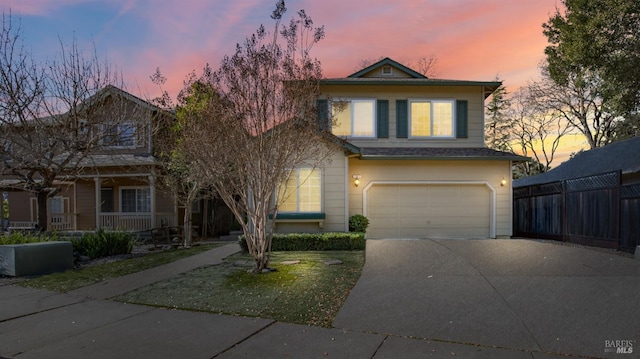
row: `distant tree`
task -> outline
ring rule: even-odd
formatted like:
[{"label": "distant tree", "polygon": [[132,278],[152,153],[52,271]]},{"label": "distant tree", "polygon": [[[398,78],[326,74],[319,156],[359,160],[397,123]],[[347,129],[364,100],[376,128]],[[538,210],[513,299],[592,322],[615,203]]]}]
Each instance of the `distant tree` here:
[{"label": "distant tree", "polygon": [[309,55],[312,47],[324,37],[324,27],[315,27],[310,17],[301,9],[288,25],[281,24],[286,11],[284,1],[278,1],[272,15],[275,24],[271,33],[262,26],[242,44],[238,44],[233,56],[225,56],[218,70],[210,74],[205,70],[195,87],[190,86],[185,100],[194,100],[193,108],[206,104],[199,109],[203,114],[198,116],[197,129],[184,139],[184,154],[190,169],[201,173],[233,213],[244,232],[249,251],[255,262],[254,272],[261,272],[268,267],[273,229],[270,219],[278,216],[278,203],[273,197],[278,192],[278,201],[290,194],[285,185],[293,169],[300,167],[317,168],[327,160],[330,151],[319,129],[316,100],[319,96],[319,82],[322,77],[320,63]]},{"label": "distant tree", "polygon": [[[511,137],[513,126],[512,124],[513,118],[509,116],[509,111],[511,105],[506,88],[502,83],[493,93],[489,102],[486,108],[485,121],[485,142],[487,147],[502,151],[512,151]],[[497,76],[495,81],[500,82]]]},{"label": "distant tree", "polygon": [[[48,199],[57,194],[64,186],[63,181],[72,178],[84,170],[88,156],[107,143],[111,139],[116,139],[123,128],[118,125],[131,118],[131,111],[116,108],[114,102],[96,95],[109,85],[123,86],[121,80],[107,63],[100,60],[95,53],[85,57],[74,41],[66,47],[61,41],[59,53],[46,63],[38,63],[26,49],[21,38],[21,28],[15,26],[10,15],[3,14],[0,35],[0,142],[0,177],[3,189],[28,191],[36,195],[38,207],[38,226],[42,231],[48,228]],[[105,130],[109,132],[109,137],[99,135]]]},{"label": "distant tree", "polygon": [[512,127],[511,134],[511,142],[515,151],[532,158],[531,162],[518,164],[518,172],[525,176],[545,172],[550,169],[562,137],[570,131],[570,125],[560,111],[551,105],[541,90],[544,86],[537,81],[517,90],[511,99],[510,122]]}]

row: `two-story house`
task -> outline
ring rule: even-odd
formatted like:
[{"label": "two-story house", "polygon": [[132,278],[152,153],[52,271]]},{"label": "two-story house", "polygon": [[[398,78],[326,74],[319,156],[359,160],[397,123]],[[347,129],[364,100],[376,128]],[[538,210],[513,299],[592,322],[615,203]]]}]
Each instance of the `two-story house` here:
[{"label": "two-story house", "polygon": [[[61,191],[49,199],[47,215],[50,230],[62,231],[91,230],[98,228],[134,231],[141,231],[163,226],[178,226],[182,224],[182,211],[173,195],[161,186],[156,170],[158,164],[153,155],[155,126],[157,117],[173,115],[127,92],[113,86],[108,86],[86,101],[89,105],[99,100],[103,117],[118,117],[118,121],[98,120],[96,124],[80,121],[76,132],[87,137],[99,136],[100,144],[81,160],[81,171],[75,171],[72,177],[64,176],[60,183]],[[11,190],[8,195],[11,227],[33,227],[37,221],[38,205],[35,196],[30,192]],[[194,219],[200,223],[202,206],[199,201],[194,207],[195,212]]]},{"label": "two-story house", "polygon": [[485,238],[508,237],[512,235],[512,162],[525,159],[512,153],[500,152],[484,147],[484,101],[501,83],[492,81],[467,81],[431,79],[390,59],[386,58],[345,78],[321,80],[320,118],[331,118],[325,124],[334,136],[344,140],[342,149],[335,152],[329,165],[319,170],[297,168],[290,181],[298,183],[297,192],[279,204],[279,213],[276,220],[276,232],[309,231],[347,231],[349,216],[363,213],[369,220],[368,238]]}]

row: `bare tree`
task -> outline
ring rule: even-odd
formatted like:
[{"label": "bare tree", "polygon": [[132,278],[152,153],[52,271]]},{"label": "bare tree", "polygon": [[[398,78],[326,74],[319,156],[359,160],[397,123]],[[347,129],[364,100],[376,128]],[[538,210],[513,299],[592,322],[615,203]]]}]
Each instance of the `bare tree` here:
[{"label": "bare tree", "polygon": [[[122,128],[115,119],[118,113],[113,107],[113,102],[98,95],[99,91],[110,85],[122,83],[107,63],[100,61],[95,52],[87,56],[80,51],[75,40],[69,47],[61,43],[59,55],[44,63],[38,63],[26,49],[21,40],[21,28],[15,26],[11,16],[3,15],[0,36],[0,113],[0,176],[4,189],[29,191],[36,195],[38,207],[38,224],[41,230],[46,230],[48,225],[47,206],[48,199],[60,191],[64,181],[72,179],[81,171],[86,163],[85,159],[96,149],[106,144],[109,139],[115,139]],[[109,132],[110,136],[100,136],[105,131]],[[108,126],[103,120],[109,119]]]},{"label": "bare tree", "polygon": [[542,68],[542,79],[531,90],[534,96],[543,99],[549,108],[560,115],[574,128],[584,135],[591,148],[601,147],[611,142],[613,138],[616,124],[623,119],[616,115],[613,110],[611,101],[607,101],[603,94],[603,79],[595,72],[584,71],[567,76],[566,81],[560,85],[549,78],[548,69]]},{"label": "bare tree", "polygon": [[526,175],[530,175],[546,171],[550,169],[562,137],[569,132],[571,126],[561,112],[550,106],[545,97],[541,93],[543,85],[539,83],[532,83],[525,87],[521,88],[515,92],[511,99],[510,122],[512,126],[511,135],[511,144],[515,150],[526,156],[531,156],[534,161],[521,164],[519,170]]},{"label": "bare tree", "polygon": [[[318,109],[315,101],[320,95],[319,84],[322,74],[319,62],[310,56],[310,49],[324,37],[324,27],[315,27],[310,17],[302,10],[286,25],[282,23],[286,8],[283,1],[278,1],[272,15],[275,24],[271,33],[262,26],[242,44],[238,44],[234,55],[225,57],[217,71],[201,75],[197,89],[200,94],[197,103],[203,98],[208,98],[208,107],[200,106],[200,111],[206,111],[206,116],[197,116],[203,121],[189,121],[198,127],[185,140],[183,145],[186,160],[190,163],[190,169],[197,170],[208,178],[212,186],[231,210],[244,231],[249,251],[255,262],[255,272],[261,272],[268,267],[273,227],[269,218],[277,218],[279,202],[273,198],[294,169],[301,166],[317,168],[327,159],[331,150],[324,140],[318,125]],[[281,196],[288,195],[280,191]]]}]

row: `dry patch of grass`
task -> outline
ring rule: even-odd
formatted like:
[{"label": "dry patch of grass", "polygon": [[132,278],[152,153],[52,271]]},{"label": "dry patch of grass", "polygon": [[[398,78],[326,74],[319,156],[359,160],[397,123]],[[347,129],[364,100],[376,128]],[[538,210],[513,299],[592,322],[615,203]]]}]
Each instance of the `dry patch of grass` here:
[{"label": "dry patch of grass", "polygon": [[[199,269],[182,274],[174,278],[145,287],[118,297],[119,301],[164,307],[275,319],[279,321],[328,327],[343,304],[359,277],[364,263],[364,251],[324,251],[322,252],[273,252],[270,264],[276,271],[263,274],[246,273],[252,264],[248,255],[238,254],[227,258],[224,264]],[[324,264],[328,260],[340,260],[343,264],[333,265]],[[289,261],[300,261],[296,264],[283,264]],[[237,266],[245,260],[248,266]]]}]

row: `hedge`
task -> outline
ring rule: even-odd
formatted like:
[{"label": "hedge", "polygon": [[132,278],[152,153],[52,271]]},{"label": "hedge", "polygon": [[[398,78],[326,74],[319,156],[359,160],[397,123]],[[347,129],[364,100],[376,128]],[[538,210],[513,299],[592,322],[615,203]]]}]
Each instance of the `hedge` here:
[{"label": "hedge", "polygon": [[[272,242],[272,251],[314,251],[337,250],[364,250],[366,241],[363,233],[326,232],[328,233],[301,233],[279,234],[274,234]],[[247,244],[244,236],[240,236],[239,243],[243,251],[248,252]]]}]

